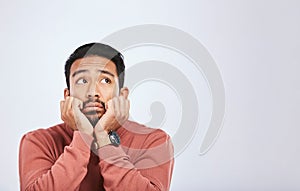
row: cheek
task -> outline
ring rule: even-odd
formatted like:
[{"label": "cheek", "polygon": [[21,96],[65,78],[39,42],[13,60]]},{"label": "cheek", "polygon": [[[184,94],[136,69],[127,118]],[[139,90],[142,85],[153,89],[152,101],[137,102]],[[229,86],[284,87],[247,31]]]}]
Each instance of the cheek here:
[{"label": "cheek", "polygon": [[86,92],[86,88],[82,87],[77,87],[73,86],[73,88],[71,85],[70,90],[70,96],[81,99],[85,96]]},{"label": "cheek", "polygon": [[101,92],[102,95],[104,100],[108,101],[109,100],[116,96],[118,96],[118,91],[117,91],[113,88],[103,88]]}]

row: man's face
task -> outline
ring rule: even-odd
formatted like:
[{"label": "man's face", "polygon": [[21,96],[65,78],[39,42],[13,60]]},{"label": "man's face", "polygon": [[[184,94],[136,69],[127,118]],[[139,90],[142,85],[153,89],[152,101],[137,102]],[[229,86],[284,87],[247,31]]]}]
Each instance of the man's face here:
[{"label": "man's face", "polygon": [[70,71],[70,90],[69,95],[78,99],[83,102],[83,106],[82,113],[85,115],[94,126],[105,112],[105,104],[112,98],[117,95],[119,90],[118,83],[118,77],[116,67],[114,63],[110,60],[106,58],[98,56],[90,56],[85,58],[77,59],[72,65]]}]

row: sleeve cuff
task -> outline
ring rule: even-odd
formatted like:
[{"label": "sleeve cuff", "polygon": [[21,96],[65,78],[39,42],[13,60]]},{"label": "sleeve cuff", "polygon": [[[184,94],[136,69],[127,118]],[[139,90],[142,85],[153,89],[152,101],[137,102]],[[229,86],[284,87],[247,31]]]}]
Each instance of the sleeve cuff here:
[{"label": "sleeve cuff", "polygon": [[70,146],[75,147],[83,151],[90,152],[92,142],[94,139],[93,137],[84,133],[82,133],[79,131],[74,131],[73,138],[72,142]]},{"label": "sleeve cuff", "polygon": [[111,145],[106,145],[102,147],[101,146],[98,150],[98,155],[100,159],[106,159],[118,156],[118,157],[122,156],[126,157],[127,156],[125,152],[123,150],[121,146],[119,146],[117,147],[110,144]]}]

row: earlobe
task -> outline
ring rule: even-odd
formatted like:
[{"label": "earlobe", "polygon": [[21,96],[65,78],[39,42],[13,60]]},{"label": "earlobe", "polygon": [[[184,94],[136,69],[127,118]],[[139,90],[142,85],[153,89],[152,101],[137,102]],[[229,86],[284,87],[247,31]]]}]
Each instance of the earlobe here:
[{"label": "earlobe", "polygon": [[65,88],[64,91],[64,98],[67,98],[65,97],[70,96],[70,93],[68,88]]}]

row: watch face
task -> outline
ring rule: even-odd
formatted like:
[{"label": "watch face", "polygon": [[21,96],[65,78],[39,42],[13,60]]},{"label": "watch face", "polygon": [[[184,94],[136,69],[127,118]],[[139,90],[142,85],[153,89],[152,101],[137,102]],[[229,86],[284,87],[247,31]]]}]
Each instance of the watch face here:
[{"label": "watch face", "polygon": [[109,134],[109,138],[111,142],[114,146],[119,146],[120,144],[120,138],[118,134],[114,131],[110,131]]}]

